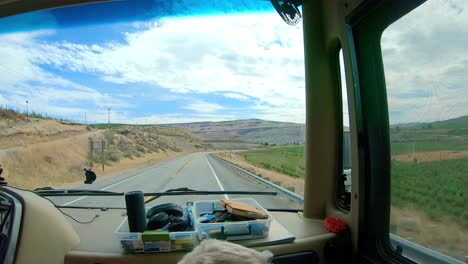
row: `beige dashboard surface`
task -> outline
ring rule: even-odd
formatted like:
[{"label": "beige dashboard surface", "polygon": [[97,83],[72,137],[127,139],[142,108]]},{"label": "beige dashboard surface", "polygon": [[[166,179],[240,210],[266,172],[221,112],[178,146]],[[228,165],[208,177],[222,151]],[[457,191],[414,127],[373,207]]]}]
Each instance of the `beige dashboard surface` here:
[{"label": "beige dashboard surface", "polygon": [[[80,224],[76,222],[70,221],[81,239],[79,246],[67,254],[65,258],[65,263],[155,263],[175,263],[184,256],[185,252],[140,254],[124,254],[121,249],[119,242],[115,235],[115,232],[121,222],[125,214],[125,210],[113,210],[102,211],[95,209],[90,210],[76,209],[65,209],[65,211],[81,221],[86,221],[92,219],[95,215],[99,215],[94,222],[87,224]],[[258,250],[269,250],[276,255],[281,255],[314,250],[319,254],[322,260],[322,253],[325,242],[334,236],[325,230],[322,220],[304,219],[300,213],[282,212],[272,212],[273,217],[284,227],[296,237],[296,241],[282,244],[262,247],[254,247]]]},{"label": "beige dashboard surface", "polygon": [[34,193],[14,190],[16,193],[20,194],[23,200],[23,215],[21,228],[21,232],[17,249],[15,263],[19,264],[42,263],[53,264],[64,263],[64,257],[72,248],[76,248],[79,245],[80,239],[74,229],[61,213],[47,200],[38,198]]}]

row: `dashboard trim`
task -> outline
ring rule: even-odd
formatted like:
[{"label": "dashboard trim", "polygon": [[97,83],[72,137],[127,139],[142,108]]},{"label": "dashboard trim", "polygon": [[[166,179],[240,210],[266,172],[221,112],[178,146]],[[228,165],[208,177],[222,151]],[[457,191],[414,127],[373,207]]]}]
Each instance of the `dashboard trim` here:
[{"label": "dashboard trim", "polygon": [[16,249],[18,245],[18,239],[20,235],[21,230],[21,226],[23,211],[22,213],[23,207],[21,201],[12,194],[8,193],[3,187],[0,191],[4,191],[0,194],[11,200],[12,204],[12,212],[10,217],[13,217],[13,221],[9,231],[9,239],[8,246],[3,262],[4,264],[14,263],[16,255]]}]

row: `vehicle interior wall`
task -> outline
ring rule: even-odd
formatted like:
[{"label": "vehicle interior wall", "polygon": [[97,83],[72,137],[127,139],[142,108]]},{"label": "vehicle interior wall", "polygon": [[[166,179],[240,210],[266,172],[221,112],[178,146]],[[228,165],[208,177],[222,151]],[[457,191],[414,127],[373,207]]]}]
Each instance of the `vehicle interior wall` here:
[{"label": "vehicle interior wall", "polygon": [[[351,61],[349,31],[347,26],[346,17],[352,8],[358,6],[362,1],[337,2],[331,1],[324,1],[320,3],[311,1],[304,4],[304,31],[308,32],[305,42],[306,70],[308,74],[306,79],[307,99],[307,121],[308,125],[307,142],[307,175],[304,213],[306,217],[323,218],[330,215],[337,215],[346,220],[351,227],[354,249],[357,250],[359,205],[358,201],[359,185],[359,165],[357,143],[356,116],[354,89],[354,82]],[[337,206],[336,197],[336,183],[340,176],[340,169],[337,165],[341,160],[341,150],[340,141],[342,126],[341,114],[343,110],[339,101],[341,94],[337,56],[340,48],[343,50],[346,82],[349,112],[351,137],[352,183],[351,208],[349,212],[343,210]]]},{"label": "vehicle interior wall", "polygon": [[[363,259],[375,261],[388,261],[391,256],[399,258],[390,245],[389,238],[390,204],[390,166],[389,123],[388,106],[382,57],[380,42],[382,33],[386,27],[424,2],[422,1],[390,1],[374,2],[370,1],[353,11],[348,17],[349,31],[353,39],[351,48],[353,72],[352,73],[356,81],[354,95],[354,134],[360,138],[353,138],[353,153],[358,154],[353,157],[353,188],[359,188],[358,205],[353,207],[352,211],[357,210],[352,226],[357,225],[355,229],[361,231],[356,244],[359,248],[359,253]],[[356,194],[353,189],[353,201]],[[359,178],[359,182],[355,182],[355,178]],[[406,259],[402,263],[410,261]]]}]

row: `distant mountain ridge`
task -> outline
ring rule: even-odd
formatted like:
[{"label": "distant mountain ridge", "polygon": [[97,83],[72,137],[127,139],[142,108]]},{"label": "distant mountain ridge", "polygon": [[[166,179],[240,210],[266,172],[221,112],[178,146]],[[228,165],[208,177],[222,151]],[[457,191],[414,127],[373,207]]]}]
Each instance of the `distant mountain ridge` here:
[{"label": "distant mountain ridge", "polygon": [[434,122],[431,123],[434,128],[445,128],[449,129],[464,128],[468,128],[468,114],[467,116],[463,116],[456,118],[446,120],[442,121],[438,121]]},{"label": "distant mountain ridge", "polygon": [[247,119],[245,120],[224,121],[216,122],[199,122],[189,123],[167,124],[163,126],[168,126],[184,128],[201,137],[207,140],[236,140],[257,143],[281,144],[296,143],[303,143],[305,139],[305,124],[286,122],[269,121],[258,119]]},{"label": "distant mountain ridge", "polygon": [[468,140],[468,115],[441,121],[422,123],[411,123],[392,125],[390,132],[390,138],[391,142],[407,142],[424,141],[433,143],[435,142],[450,141],[455,142]]},{"label": "distant mountain ridge", "polygon": [[453,129],[468,128],[468,115],[464,115],[466,116],[461,116],[459,117],[446,120],[430,122],[423,122],[403,123],[391,125],[392,128],[398,127],[403,128],[412,128],[417,129],[428,128],[449,129]]}]

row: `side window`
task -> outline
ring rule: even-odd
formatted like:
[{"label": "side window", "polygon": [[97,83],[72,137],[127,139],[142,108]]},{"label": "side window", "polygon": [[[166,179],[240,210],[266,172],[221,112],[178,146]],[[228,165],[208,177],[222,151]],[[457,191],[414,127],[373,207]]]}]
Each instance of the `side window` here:
[{"label": "side window", "polygon": [[344,177],[339,178],[338,187],[338,203],[343,209],[349,210],[350,206],[351,180],[351,145],[350,128],[349,111],[347,91],[344,63],[344,54],[341,48],[338,53],[339,72],[341,91],[342,105],[342,133],[343,137],[342,144],[342,170],[343,168],[342,176]]},{"label": "side window", "polygon": [[345,76],[344,59],[344,55],[342,50],[340,49],[339,55],[340,71],[341,88],[342,98],[342,107],[343,117],[342,115],[343,123],[343,168],[347,173],[351,168],[351,149],[350,126],[349,111],[348,98],[346,80]]},{"label": "side window", "polygon": [[444,1],[434,0],[425,3],[393,24],[384,31],[381,42],[385,72],[389,111],[391,155],[391,208],[390,231],[393,245],[406,257],[419,261],[417,254],[410,253],[403,245],[413,245],[416,251],[428,254],[438,254],[448,260],[456,259],[467,262],[468,236],[468,205],[467,201],[468,177],[468,2],[461,0]]}]

